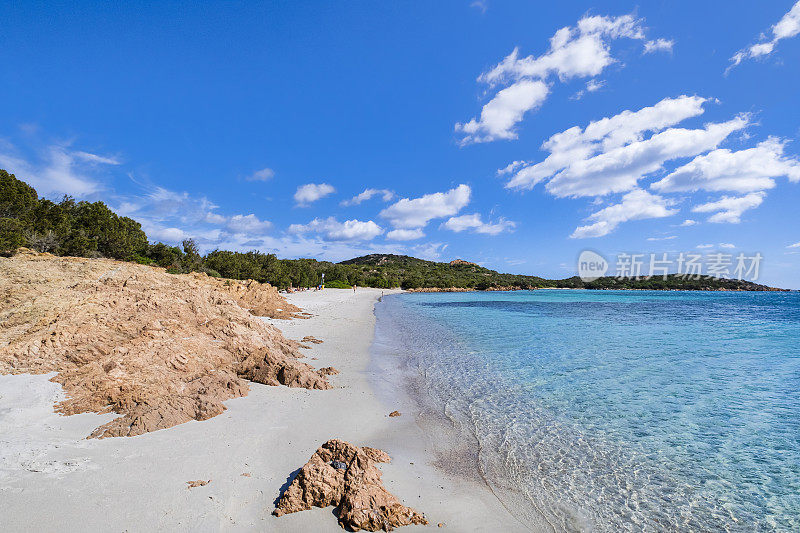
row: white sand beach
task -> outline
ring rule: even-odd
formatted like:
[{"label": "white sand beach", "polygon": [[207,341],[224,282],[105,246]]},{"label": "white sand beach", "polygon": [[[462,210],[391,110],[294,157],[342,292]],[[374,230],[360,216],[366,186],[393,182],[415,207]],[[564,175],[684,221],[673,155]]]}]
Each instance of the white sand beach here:
[{"label": "white sand beach", "polygon": [[[393,463],[382,465],[384,486],[404,503],[424,513],[431,525],[402,528],[410,532],[436,528],[438,524],[451,531],[520,531],[529,530],[509,513],[485,485],[452,477],[434,467],[430,444],[438,437],[424,433],[410,412],[390,419],[387,413],[404,406],[384,405],[371,388],[369,372],[370,350],[374,328],[373,307],[382,291],[378,289],[338,290],[290,294],[287,299],[313,315],[312,319],[268,320],[294,340],[310,334],[324,342],[303,351],[314,367],[334,366],[342,373],[329,378],[336,388],[325,391],[251,384],[249,396],[227,400],[225,413],[202,422],[195,421],[138,436],[87,440],[89,432],[116,415],[81,414],[66,417],[53,413],[53,403],[63,396],[60,385],[48,381],[48,375],[0,375],[0,531],[132,531],[341,531],[331,507],[295,513],[278,518],[271,515],[275,501],[288,479],[327,439],[340,438],[359,446],[373,446],[389,452]],[[212,480],[207,485],[188,489],[188,480]]]}]

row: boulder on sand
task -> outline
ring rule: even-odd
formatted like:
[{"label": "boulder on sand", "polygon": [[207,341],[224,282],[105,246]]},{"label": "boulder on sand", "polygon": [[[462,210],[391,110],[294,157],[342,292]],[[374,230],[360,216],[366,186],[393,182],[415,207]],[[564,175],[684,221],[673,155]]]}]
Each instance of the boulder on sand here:
[{"label": "boulder on sand", "polygon": [[273,514],[277,516],[318,507],[334,506],[339,523],[343,528],[354,531],[390,531],[399,526],[428,523],[423,514],[401,504],[399,500],[385,489],[381,480],[381,473],[375,463],[390,463],[390,457],[383,451],[367,447],[358,447],[337,439],[332,439],[323,444],[312,456],[280,497]]}]

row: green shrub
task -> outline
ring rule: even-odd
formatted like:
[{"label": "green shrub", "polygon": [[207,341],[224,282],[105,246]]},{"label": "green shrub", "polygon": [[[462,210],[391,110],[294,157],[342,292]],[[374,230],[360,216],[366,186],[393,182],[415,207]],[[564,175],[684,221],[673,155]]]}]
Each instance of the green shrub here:
[{"label": "green shrub", "polygon": [[26,244],[26,240],[24,234],[24,225],[18,220],[11,218],[0,218],[0,252],[8,252]]},{"label": "green shrub", "polygon": [[156,263],[153,259],[146,257],[145,257],[138,255],[134,255],[131,260],[136,263],[143,265],[155,265]]},{"label": "green shrub", "polygon": [[327,288],[342,289],[348,289],[352,288],[352,286],[342,281],[338,280],[335,280],[325,283],[325,287]]}]

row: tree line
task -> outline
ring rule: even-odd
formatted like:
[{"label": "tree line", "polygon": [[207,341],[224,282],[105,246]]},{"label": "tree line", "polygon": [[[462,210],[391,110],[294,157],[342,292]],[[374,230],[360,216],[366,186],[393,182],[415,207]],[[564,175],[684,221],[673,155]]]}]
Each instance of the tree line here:
[{"label": "tree line", "polygon": [[204,272],[212,276],[236,279],[252,279],[279,287],[311,287],[321,283],[324,275],[326,281],[339,281],[345,284],[380,287],[401,286],[402,278],[384,273],[366,272],[359,268],[310,259],[278,259],[275,254],[253,251],[245,253],[217,250],[201,255],[195,242],[191,239],[184,240],[180,247],[149,241],[140,224],[131,218],[119,216],[102,202],[77,201],[68,195],[56,202],[40,197],[33,187],[4,170],[0,170],[0,253],[9,254],[21,246],[56,255],[88,257],[104,257],[162,267],[173,273]]},{"label": "tree line", "polygon": [[195,242],[189,238],[179,247],[149,241],[140,224],[131,218],[118,216],[103,202],[78,201],[66,195],[58,202],[39,197],[35,189],[4,170],[0,170],[0,253],[10,253],[22,246],[57,255],[89,257],[104,257],[162,267],[172,273],[204,272],[211,276],[235,279],[252,279],[279,287],[313,287],[325,281],[336,286],[400,287],[405,288],[530,289],[547,287],[605,289],[716,289],[720,288],[757,290],[765,287],[751,283],[711,278],[688,280],[675,276],[645,280],[602,278],[586,284],[577,276],[560,280],[550,280],[536,276],[504,274],[468,262],[440,263],[406,256],[387,254],[374,254],[337,263],[307,259],[280,259],[273,254],[256,251],[240,252],[217,250],[201,255]]}]

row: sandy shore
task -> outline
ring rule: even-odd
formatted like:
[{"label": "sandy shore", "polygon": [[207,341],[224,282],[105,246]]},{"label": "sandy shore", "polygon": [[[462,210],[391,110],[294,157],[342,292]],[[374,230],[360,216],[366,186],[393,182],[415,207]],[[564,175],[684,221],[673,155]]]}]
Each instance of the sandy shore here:
[{"label": "sandy shore", "polygon": [[[373,305],[382,291],[370,289],[328,291],[291,294],[288,300],[314,315],[310,320],[269,320],[290,338],[299,339],[309,334],[325,342],[304,351],[313,367],[335,366],[342,374],[330,378],[336,389],[324,391],[275,387],[252,383],[249,396],[226,401],[227,412],[206,421],[189,423],[135,437],[87,440],[83,437],[115,415],[82,414],[66,417],[53,414],[53,403],[64,396],[59,385],[48,382],[48,376],[0,376],[0,531],[341,531],[330,508],[307,511],[276,518],[271,515],[273,504],[289,475],[305,463],[319,445],[334,437],[388,451],[394,462],[381,466],[385,486],[406,504],[424,512],[432,525],[406,527],[404,531],[422,531],[441,523],[451,531],[511,531],[526,530],[484,485],[448,476],[432,466],[434,459],[429,451],[433,436],[425,434],[410,414],[389,419],[388,412],[401,407],[381,402],[370,384],[382,382],[369,376],[370,350],[374,328]],[[207,486],[187,489],[187,480],[212,480]]]}]

